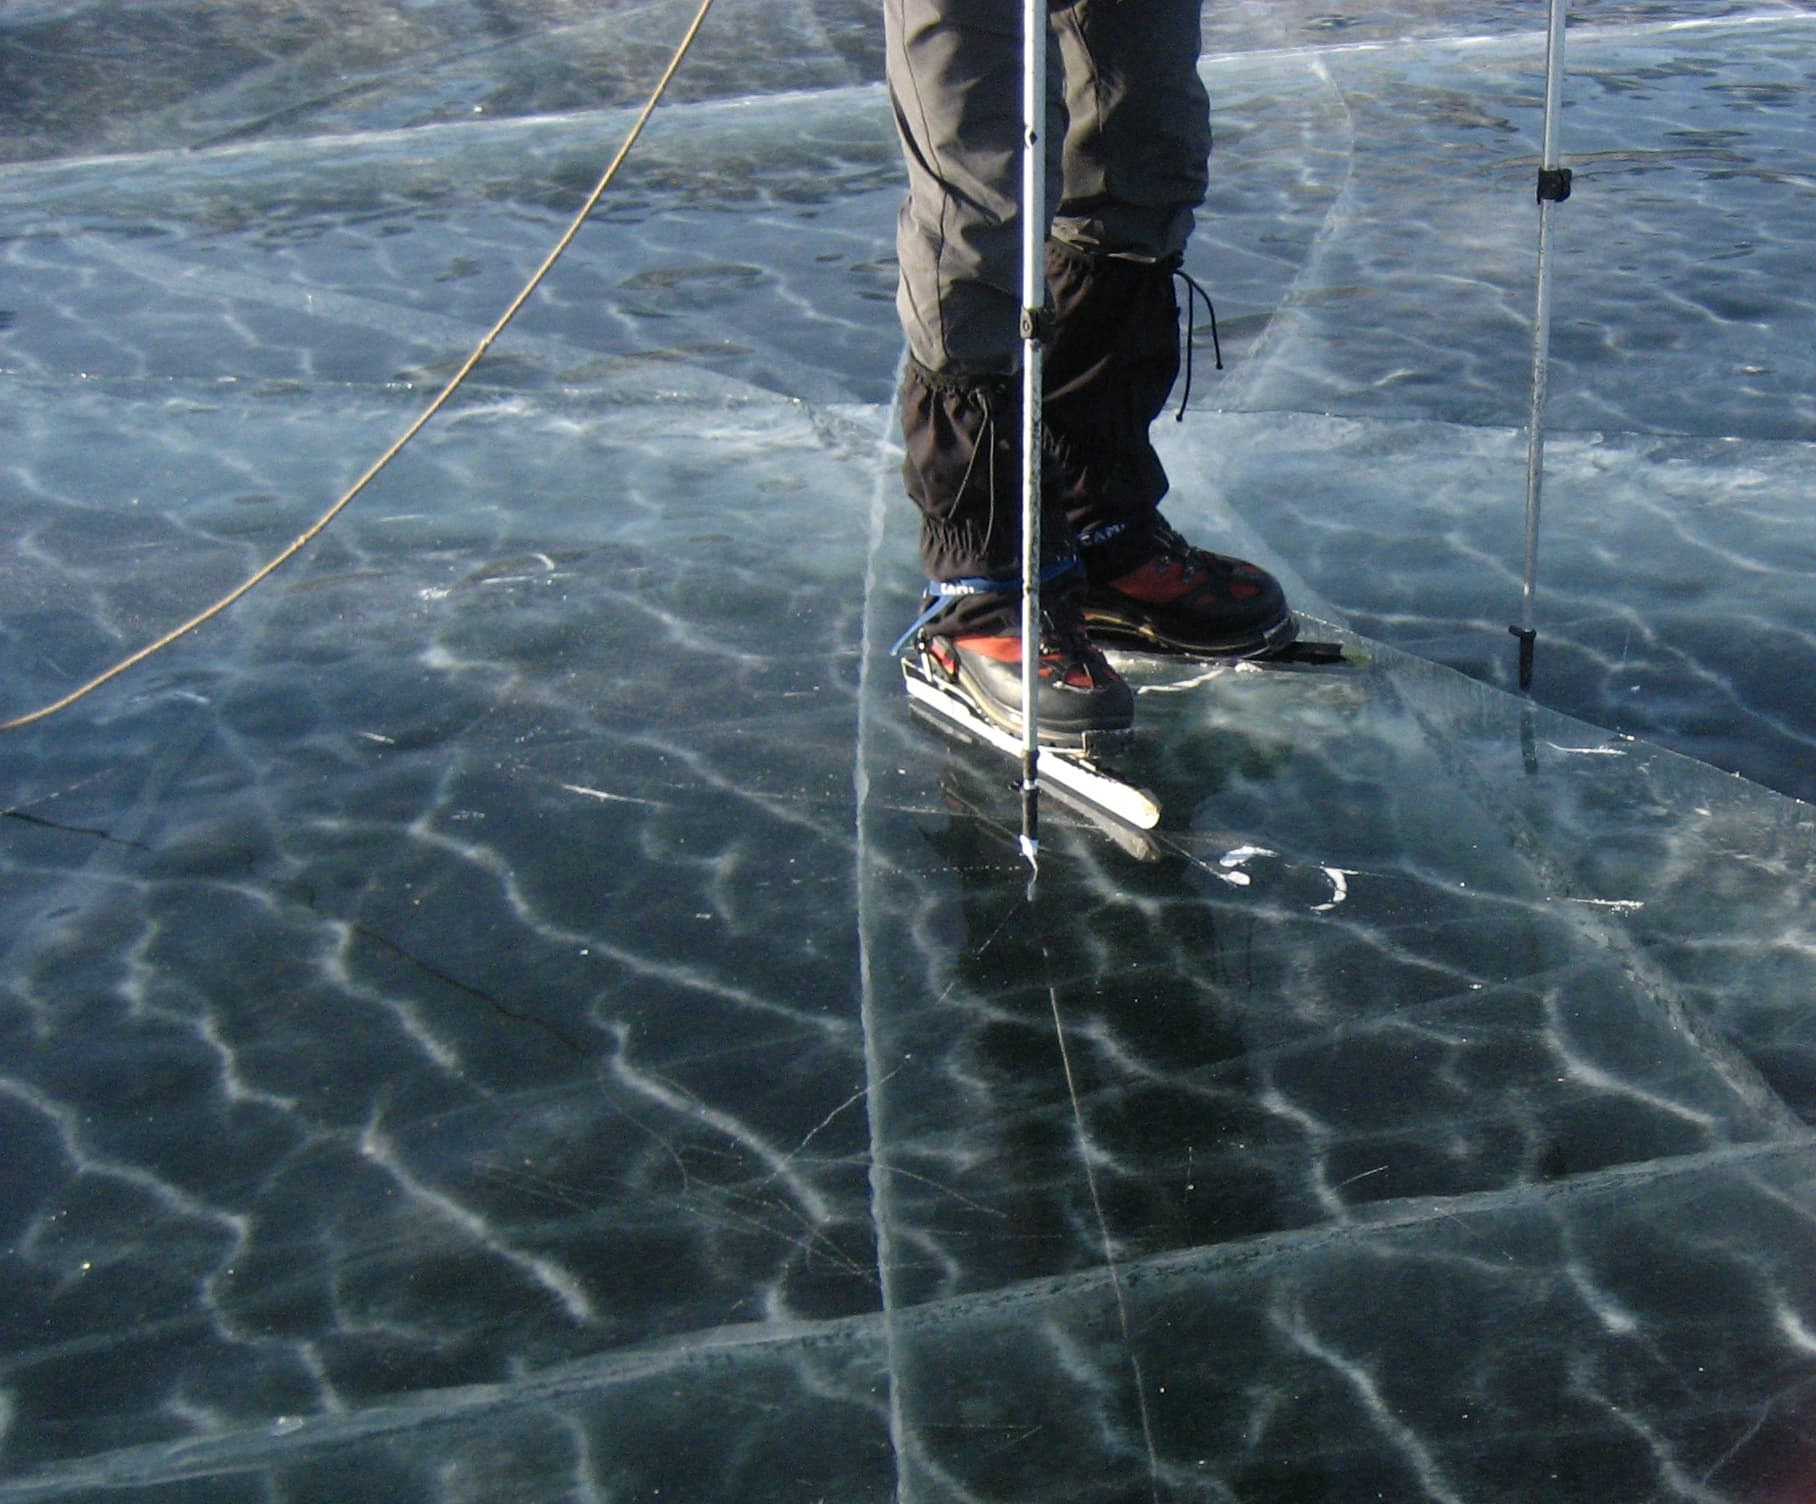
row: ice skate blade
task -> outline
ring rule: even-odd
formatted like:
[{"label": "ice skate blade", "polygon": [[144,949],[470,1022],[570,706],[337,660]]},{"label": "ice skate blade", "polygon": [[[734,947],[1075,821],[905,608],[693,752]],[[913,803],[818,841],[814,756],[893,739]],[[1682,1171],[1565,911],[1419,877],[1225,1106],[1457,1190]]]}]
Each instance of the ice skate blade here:
[{"label": "ice skate blade", "polygon": [[1286,668],[1359,664],[1365,661],[1340,642],[1307,639],[1299,636],[1299,619],[1291,617],[1257,641],[1214,650],[1183,644],[1142,626],[1105,620],[1090,621],[1091,636],[1107,649],[1126,654],[1260,668]]},{"label": "ice skate blade", "polygon": [[[1042,745],[1038,762],[1038,778],[1142,831],[1157,827],[1161,814],[1158,803],[1145,791],[1121,779],[1095,762],[1106,739],[1116,739],[1116,746],[1126,748],[1134,737],[1131,730],[1087,733],[1094,750]],[[1019,759],[1023,750],[1021,739],[986,720],[965,699],[937,683],[913,657],[903,659],[904,680],[913,703],[943,726],[978,741],[1013,759]]]}]

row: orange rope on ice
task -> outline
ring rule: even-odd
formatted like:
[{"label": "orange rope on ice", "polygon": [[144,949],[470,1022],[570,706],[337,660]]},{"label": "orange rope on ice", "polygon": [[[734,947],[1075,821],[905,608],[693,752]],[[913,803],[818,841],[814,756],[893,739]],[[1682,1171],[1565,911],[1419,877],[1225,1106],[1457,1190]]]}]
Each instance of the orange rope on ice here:
[{"label": "orange rope on ice", "polygon": [[625,139],[569,225],[532,276],[444,387],[400,436],[321,517],[253,575],[204,610],[54,702],[0,724],[0,733],[35,723],[64,710],[113,679],[140,664],[228,609],[311,543],[364,490],[448,402],[568,248],[620,170],[697,37],[715,0],[703,0],[668,64]]}]

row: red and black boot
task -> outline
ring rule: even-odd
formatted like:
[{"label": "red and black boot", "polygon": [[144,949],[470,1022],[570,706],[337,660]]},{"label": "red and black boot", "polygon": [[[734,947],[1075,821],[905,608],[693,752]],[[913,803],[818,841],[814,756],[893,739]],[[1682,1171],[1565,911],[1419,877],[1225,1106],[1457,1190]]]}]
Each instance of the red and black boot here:
[{"label": "red and black boot", "polygon": [[1081,610],[1091,636],[1112,645],[1211,656],[1267,656],[1288,647],[1298,632],[1277,578],[1257,565],[1192,546],[1157,513],[1107,539],[1102,528],[1079,539],[1088,581]]},{"label": "red and black boot", "polygon": [[[1061,626],[1064,611],[1044,610],[1036,688],[1037,740],[1043,745],[1101,755],[1121,749],[1132,734],[1134,707],[1132,690],[1075,621]],[[920,644],[928,676],[965,700],[983,718],[1013,736],[1023,736],[1022,638],[1018,633],[997,635],[925,636]]]}]

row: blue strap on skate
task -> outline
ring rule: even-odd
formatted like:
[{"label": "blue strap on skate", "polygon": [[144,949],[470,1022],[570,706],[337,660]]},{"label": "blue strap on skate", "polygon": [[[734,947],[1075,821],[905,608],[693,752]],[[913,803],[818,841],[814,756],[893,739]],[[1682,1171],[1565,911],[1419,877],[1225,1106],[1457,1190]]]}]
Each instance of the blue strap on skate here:
[{"label": "blue strap on skate", "polygon": [[[1006,579],[987,577],[963,577],[951,580],[929,580],[927,586],[928,604],[891,648],[891,656],[899,656],[916,636],[957,598],[985,594],[1007,594],[1020,592],[1020,575]],[[1040,578],[1043,586],[1081,567],[1076,555],[1069,555],[1042,568]]]}]

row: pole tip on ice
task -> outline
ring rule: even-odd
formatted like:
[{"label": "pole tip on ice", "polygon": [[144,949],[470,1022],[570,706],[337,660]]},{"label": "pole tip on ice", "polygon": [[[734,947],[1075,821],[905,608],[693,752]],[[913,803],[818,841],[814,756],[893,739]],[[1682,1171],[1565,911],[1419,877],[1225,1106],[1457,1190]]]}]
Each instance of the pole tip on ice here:
[{"label": "pole tip on ice", "polygon": [[1034,873],[1038,873],[1038,851],[1039,847],[1038,814],[1039,786],[1032,759],[1028,760],[1020,786],[1022,811],[1022,826],[1018,841],[1019,850]]}]

